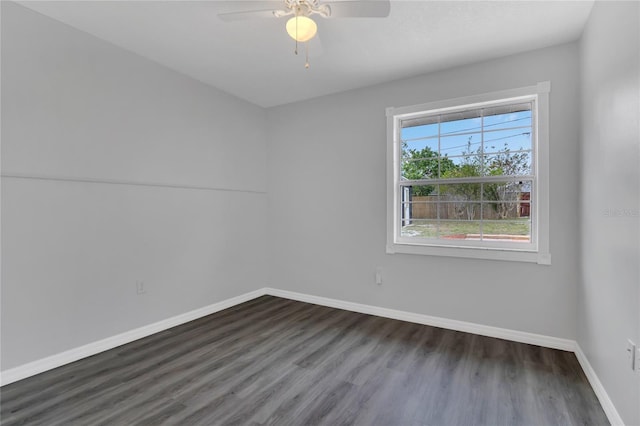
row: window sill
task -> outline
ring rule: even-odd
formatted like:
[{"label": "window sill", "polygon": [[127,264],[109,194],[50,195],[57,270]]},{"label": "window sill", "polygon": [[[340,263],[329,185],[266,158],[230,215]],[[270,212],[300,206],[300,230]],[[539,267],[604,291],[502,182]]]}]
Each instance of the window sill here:
[{"label": "window sill", "polygon": [[550,253],[543,253],[535,251],[511,250],[484,248],[433,246],[405,244],[389,244],[386,249],[386,254],[408,254],[434,256],[440,256],[462,258],[508,261],[534,263],[542,265],[551,265],[551,257]]}]

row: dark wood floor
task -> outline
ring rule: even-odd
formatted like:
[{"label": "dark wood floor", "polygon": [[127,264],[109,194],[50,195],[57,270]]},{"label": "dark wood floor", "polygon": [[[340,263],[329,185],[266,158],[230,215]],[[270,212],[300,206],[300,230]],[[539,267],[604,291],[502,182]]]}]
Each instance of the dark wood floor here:
[{"label": "dark wood floor", "polygon": [[351,312],[266,296],[45,373],[5,386],[0,390],[2,425],[210,425],[215,424],[262,425],[347,425],[530,425],[609,424],[573,353],[571,353]]}]

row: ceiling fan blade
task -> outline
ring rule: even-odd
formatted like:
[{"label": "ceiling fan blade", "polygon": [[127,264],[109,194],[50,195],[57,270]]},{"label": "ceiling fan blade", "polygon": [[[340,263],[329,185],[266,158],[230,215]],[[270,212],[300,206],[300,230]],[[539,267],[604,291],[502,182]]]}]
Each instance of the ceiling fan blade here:
[{"label": "ceiling fan blade", "polygon": [[272,18],[276,17],[274,14],[274,9],[267,9],[265,10],[260,10],[246,11],[234,12],[222,13],[218,14],[219,19],[226,22],[265,18]]},{"label": "ceiling fan blade", "polygon": [[363,17],[377,17],[381,18],[388,17],[390,12],[390,0],[346,0],[344,1],[334,1],[323,3],[329,5],[331,11],[330,18],[341,18],[352,17],[356,18]]}]

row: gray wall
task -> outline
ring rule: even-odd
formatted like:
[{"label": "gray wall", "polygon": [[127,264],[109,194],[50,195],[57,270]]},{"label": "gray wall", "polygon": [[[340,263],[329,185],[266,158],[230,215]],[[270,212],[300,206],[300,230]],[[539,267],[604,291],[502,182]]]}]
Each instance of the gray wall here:
[{"label": "gray wall", "polygon": [[640,223],[640,32],[640,4],[636,2],[596,2],[581,41],[581,90],[582,94],[581,155],[581,235],[582,259],[580,271],[578,341],[625,423],[631,425],[640,425],[640,374],[632,372],[625,350],[628,337],[640,345]]},{"label": "gray wall", "polygon": [[[574,339],[576,332],[576,289],[578,265],[578,78],[578,46],[573,43],[519,55],[275,108],[268,110],[269,140],[269,198],[270,284],[278,288],[384,307],[559,337]],[[551,80],[550,108],[551,208],[550,214],[552,266],[520,263],[397,254],[385,255],[386,199],[385,167],[386,139],[385,107],[402,106],[532,85],[545,80]],[[375,267],[382,267],[384,285],[374,285]]]},{"label": "gray wall", "polygon": [[[2,2],[2,174],[86,180],[158,183],[170,186],[150,186],[4,177],[2,181],[2,371],[32,361],[220,301],[265,286],[266,198],[265,110],[252,105],[10,2]],[[135,280],[144,280],[148,293],[136,296]],[[176,188],[169,185],[240,190],[234,191]]]}]

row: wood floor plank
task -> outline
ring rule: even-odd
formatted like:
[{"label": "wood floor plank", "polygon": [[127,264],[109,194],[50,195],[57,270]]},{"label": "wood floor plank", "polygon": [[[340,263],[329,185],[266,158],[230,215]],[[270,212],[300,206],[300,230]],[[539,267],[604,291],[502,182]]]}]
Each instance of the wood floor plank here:
[{"label": "wood floor plank", "polygon": [[573,353],[350,312],[269,296],[265,296],[56,369],[0,388],[0,425],[32,425],[246,425],[549,425],[608,424],[607,419]]}]

